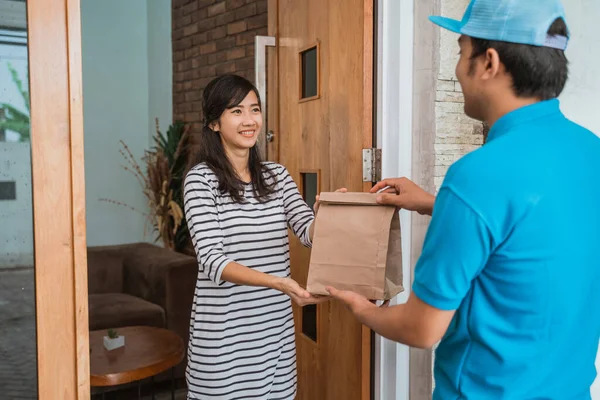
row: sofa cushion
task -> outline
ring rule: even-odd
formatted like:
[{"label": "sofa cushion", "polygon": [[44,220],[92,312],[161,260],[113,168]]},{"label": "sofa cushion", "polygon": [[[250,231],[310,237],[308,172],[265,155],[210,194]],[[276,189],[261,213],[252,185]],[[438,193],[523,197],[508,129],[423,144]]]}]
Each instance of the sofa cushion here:
[{"label": "sofa cushion", "polygon": [[129,326],[144,326],[165,327],[166,321],[164,309],[159,306],[131,295],[120,293],[107,293],[103,294],[89,294],[89,330],[96,330]]},{"label": "sofa cushion", "polygon": [[88,266],[88,293],[119,293],[123,292],[123,255],[119,254],[113,247],[104,246],[102,247],[92,247],[88,248],[87,256]]}]

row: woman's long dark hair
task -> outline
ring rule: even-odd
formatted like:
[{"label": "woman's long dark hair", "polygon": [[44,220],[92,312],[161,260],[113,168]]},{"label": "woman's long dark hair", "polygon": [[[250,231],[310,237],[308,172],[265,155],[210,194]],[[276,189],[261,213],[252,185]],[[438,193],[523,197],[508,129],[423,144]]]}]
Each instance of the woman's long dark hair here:
[{"label": "woman's long dark hair", "polygon": [[[258,91],[254,85],[245,78],[235,75],[222,75],[212,80],[205,88],[203,94],[203,122],[202,131],[198,142],[199,148],[194,165],[204,163],[211,168],[218,178],[219,184],[218,190],[222,193],[228,193],[235,202],[241,203],[245,201],[244,196],[245,189],[244,185],[227,156],[219,132],[215,132],[210,128],[211,124],[218,122],[222,114],[228,109],[238,106],[251,91],[255,93],[260,105],[261,103]],[[266,202],[274,191],[275,182],[274,174],[263,168],[261,155],[257,143],[250,149],[248,164],[254,196],[261,202]]]}]

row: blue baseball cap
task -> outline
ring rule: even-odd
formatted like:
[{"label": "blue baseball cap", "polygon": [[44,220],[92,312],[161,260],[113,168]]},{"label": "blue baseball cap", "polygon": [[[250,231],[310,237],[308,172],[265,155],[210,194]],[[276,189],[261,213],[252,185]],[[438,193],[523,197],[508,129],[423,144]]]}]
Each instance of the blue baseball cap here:
[{"label": "blue baseball cap", "polygon": [[472,0],[467,8],[461,21],[439,16],[428,17],[432,22],[453,32],[466,35],[474,38],[523,44],[553,48],[562,50],[566,49],[569,37],[557,35],[548,35],[548,31],[553,22],[558,18],[562,18],[566,22],[564,8],[560,0]]}]

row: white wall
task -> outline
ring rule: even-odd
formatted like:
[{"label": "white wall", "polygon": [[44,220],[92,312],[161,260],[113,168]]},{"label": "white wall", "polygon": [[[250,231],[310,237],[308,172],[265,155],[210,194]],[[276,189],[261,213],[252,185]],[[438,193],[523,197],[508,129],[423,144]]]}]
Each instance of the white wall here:
[{"label": "white wall", "polygon": [[0,200],[0,269],[19,266],[33,266],[33,229],[31,175],[31,158],[30,143],[4,142],[0,144],[0,181],[14,181],[16,185],[16,200]]},{"label": "white wall", "polygon": [[[33,238],[31,175],[31,159],[29,142],[17,143],[20,137],[16,132],[6,131],[6,142],[0,142],[0,181],[14,181],[16,186],[16,200],[0,200],[0,268],[33,265]],[[27,74],[27,47],[0,44],[0,102],[10,104],[22,111],[26,111],[26,106],[22,97],[13,81],[8,68],[9,63],[15,68],[26,89],[28,87]]]},{"label": "white wall", "polygon": [[[119,151],[121,139],[125,142],[139,163],[145,150],[152,146],[151,137],[155,130],[154,117],[160,117],[162,130],[172,122],[172,88],[171,9],[170,0],[107,0],[101,1],[83,0],[81,4],[85,146],[87,229],[88,245],[101,245],[153,240],[153,234],[144,232],[146,221],[141,212],[147,212],[147,201],[138,182],[132,174],[122,168],[125,162]],[[126,204],[140,211],[136,212],[129,208],[98,200],[102,198],[109,199]]]},{"label": "white wall", "polygon": [[[600,16],[600,2],[596,0],[562,0],[566,10],[567,23],[571,34],[570,42],[566,53],[570,63],[570,77],[564,92],[560,97],[562,111],[571,119],[589,129],[600,136],[600,119],[598,119],[598,113],[600,109],[600,54],[597,43],[596,34],[598,27],[597,21]],[[592,399],[600,400],[600,376],[595,382],[592,388]],[[600,372],[600,351],[596,361],[596,369]]]},{"label": "white wall", "polygon": [[563,0],[566,11],[571,37],[566,53],[570,63],[570,76],[564,92],[560,97],[563,112],[570,118],[600,135],[600,121],[597,117],[600,106],[600,53],[593,34],[597,31],[597,20],[600,15],[600,3],[596,0]]}]

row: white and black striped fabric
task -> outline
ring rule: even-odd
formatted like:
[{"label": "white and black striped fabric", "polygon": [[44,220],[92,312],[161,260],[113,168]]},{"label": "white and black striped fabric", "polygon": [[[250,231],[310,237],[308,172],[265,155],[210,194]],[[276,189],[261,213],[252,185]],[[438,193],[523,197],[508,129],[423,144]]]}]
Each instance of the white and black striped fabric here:
[{"label": "white and black striped fabric", "polygon": [[225,266],[233,261],[265,273],[283,277],[290,277],[290,257],[287,227],[291,228],[305,246],[310,246],[309,228],[315,218],[313,212],[303,200],[292,178],[283,166],[273,163],[263,163],[264,170],[272,173],[275,177],[277,190],[266,203],[260,203],[253,194],[252,185],[245,185],[245,203],[235,203],[228,194],[219,193],[217,176],[204,164],[197,165],[186,176],[184,187],[185,214],[199,264],[199,271],[191,317],[187,373],[188,399],[219,399],[223,400],[244,399],[294,399],[296,392],[296,355],[293,317],[290,297],[270,288],[242,286],[222,281],[221,274]]}]

